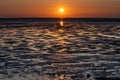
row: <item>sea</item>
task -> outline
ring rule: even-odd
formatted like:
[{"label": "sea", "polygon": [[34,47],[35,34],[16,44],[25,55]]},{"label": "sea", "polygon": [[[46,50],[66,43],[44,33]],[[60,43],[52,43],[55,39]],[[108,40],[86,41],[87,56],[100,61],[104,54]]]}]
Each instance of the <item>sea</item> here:
[{"label": "sea", "polygon": [[63,19],[55,18],[2,18],[4,19],[0,19],[0,80],[100,80],[104,79],[113,80],[120,80],[120,19],[92,18],[61,18]]}]

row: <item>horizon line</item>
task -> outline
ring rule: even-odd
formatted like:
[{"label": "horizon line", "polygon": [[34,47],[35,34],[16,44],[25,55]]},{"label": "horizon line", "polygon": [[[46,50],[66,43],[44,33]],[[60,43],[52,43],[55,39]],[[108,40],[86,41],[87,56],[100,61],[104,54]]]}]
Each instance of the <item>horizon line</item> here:
[{"label": "horizon line", "polygon": [[58,17],[0,17],[0,19],[120,19],[120,17],[116,18],[117,17],[64,17],[62,18]]}]

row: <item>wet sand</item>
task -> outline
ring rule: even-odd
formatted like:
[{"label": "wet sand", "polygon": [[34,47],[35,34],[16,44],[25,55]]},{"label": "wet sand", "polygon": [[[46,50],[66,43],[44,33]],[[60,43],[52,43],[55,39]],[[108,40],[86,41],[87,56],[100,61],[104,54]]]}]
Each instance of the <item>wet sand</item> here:
[{"label": "wet sand", "polygon": [[120,23],[98,22],[64,22],[64,26],[60,26],[59,23],[39,23],[35,22],[33,23],[23,23],[17,24],[19,23],[13,24],[0,24],[1,29],[0,30],[0,80],[60,80],[58,79],[65,80],[81,80],[89,78],[104,77],[111,77],[116,78],[120,77]]}]

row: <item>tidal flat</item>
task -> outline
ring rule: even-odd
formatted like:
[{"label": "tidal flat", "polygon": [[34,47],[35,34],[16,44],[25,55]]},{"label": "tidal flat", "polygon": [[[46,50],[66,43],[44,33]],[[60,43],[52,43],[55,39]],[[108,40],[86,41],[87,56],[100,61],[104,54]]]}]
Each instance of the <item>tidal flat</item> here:
[{"label": "tidal flat", "polygon": [[52,22],[48,21],[46,22],[5,22],[0,23],[0,80],[82,80],[86,80],[91,78],[93,80],[97,79],[97,77],[116,78],[120,78],[120,22],[81,22],[73,21],[75,22],[67,21],[62,21],[62,25],[61,26],[61,21],[59,22]]}]

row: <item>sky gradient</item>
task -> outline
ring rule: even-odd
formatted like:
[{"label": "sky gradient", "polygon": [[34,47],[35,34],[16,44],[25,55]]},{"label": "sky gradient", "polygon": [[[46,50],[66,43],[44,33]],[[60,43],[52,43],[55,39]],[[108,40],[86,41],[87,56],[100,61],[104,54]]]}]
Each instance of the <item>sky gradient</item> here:
[{"label": "sky gradient", "polygon": [[59,17],[61,16],[59,12],[58,11],[59,8],[62,7],[66,10],[65,11],[62,15],[64,17],[80,17],[85,18],[83,17],[87,18],[86,17],[88,18],[93,17],[98,17],[102,18],[100,17],[113,18],[120,18],[120,0],[0,0],[0,18],[7,17]]}]

